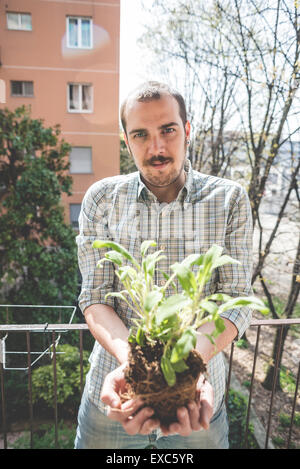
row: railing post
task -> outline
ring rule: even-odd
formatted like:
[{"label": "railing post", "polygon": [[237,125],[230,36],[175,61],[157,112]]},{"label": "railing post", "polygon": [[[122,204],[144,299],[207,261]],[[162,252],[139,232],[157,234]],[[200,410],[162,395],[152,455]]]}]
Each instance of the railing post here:
[{"label": "railing post", "polygon": [[30,355],[31,351],[30,342],[30,331],[26,331],[27,349],[28,374],[28,387],[29,407],[30,428],[30,447],[32,450],[33,446],[33,415],[32,396],[32,385],[31,364],[31,359]]},{"label": "railing post", "polygon": [[252,396],[254,381],[255,372],[257,355],[258,355],[258,347],[260,334],[260,330],[261,326],[258,326],[257,333],[255,351],[254,355],[252,373],[251,378],[251,382],[249,394],[248,405],[247,411],[246,424],[244,442],[244,447],[247,448],[247,442],[249,423],[250,415],[250,411]]},{"label": "railing post", "polygon": [[53,358],[53,371],[54,399],[54,409],[55,429],[55,448],[58,448],[58,423],[57,402],[57,383],[56,362],[56,353],[55,334],[55,330],[53,330],[52,335]]},{"label": "railing post", "polygon": [[287,447],[288,450],[290,448],[290,444],[292,431],[293,424],[295,412],[297,398],[299,385],[300,377],[300,362],[299,360],[297,378],[296,383],[296,387],[294,397],[292,412],[288,438]]},{"label": "railing post", "polygon": [[6,420],[6,416],[5,397],[4,376],[4,370],[2,361],[0,361],[0,370],[1,390],[1,396],[2,416],[2,429],[3,435],[4,449],[7,449],[7,435]]},{"label": "railing post", "polygon": [[272,413],[274,395],[275,393],[277,379],[279,364],[279,359],[281,346],[283,331],[284,325],[280,325],[280,335],[277,353],[276,356],[275,368],[274,373],[273,379],[271,396],[269,412],[268,424],[267,428],[265,444],[265,449],[268,449],[268,442],[270,429]]},{"label": "railing post", "polygon": [[225,403],[226,407],[228,405],[228,401],[229,391],[231,379],[232,366],[233,358],[234,346],[234,342],[232,342],[231,345],[231,350],[229,362],[229,366],[227,380],[226,392],[225,399]]},{"label": "railing post", "polygon": [[79,334],[80,352],[80,391],[82,397],[83,389],[83,331],[84,330],[80,329]]}]

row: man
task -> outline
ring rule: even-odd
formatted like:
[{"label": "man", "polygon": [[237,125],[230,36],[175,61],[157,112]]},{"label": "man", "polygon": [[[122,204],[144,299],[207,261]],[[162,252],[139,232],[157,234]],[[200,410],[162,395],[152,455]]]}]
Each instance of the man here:
[{"label": "man", "polygon": [[[228,448],[228,427],[224,403],[225,375],[223,359],[220,351],[243,334],[250,322],[251,314],[248,308],[230,310],[222,315],[227,329],[216,339],[217,351],[206,336],[214,330],[214,323],[208,323],[200,328],[196,347],[208,366],[208,379],[203,386],[199,382],[199,398],[177,412],[178,421],[165,428],[155,417],[151,408],[143,406],[139,398],[121,405],[119,391],[125,389],[124,371],[128,356],[127,340],[131,323],[132,310],[118,299],[105,298],[106,293],[123,288],[114,274],[113,264],[107,262],[103,269],[97,269],[96,264],[106,251],[91,249],[94,239],[111,239],[123,245],[137,258],[142,241],[153,238],[168,258],[160,264],[161,271],[166,271],[168,266],[194,252],[205,252],[214,243],[223,246],[226,253],[239,260],[241,264],[222,266],[215,272],[206,288],[206,293],[221,292],[235,296],[246,295],[251,292],[252,222],[249,201],[245,190],[238,183],[193,171],[186,155],[191,131],[182,95],[167,86],[156,82],[147,82],[132,92],[121,107],[121,117],[127,147],[139,171],[132,174],[107,178],[92,185],[85,196],[80,216],[80,233],[77,238],[80,266],[83,280],[79,303],[91,332],[96,340],[90,360],[91,364],[79,413],[75,448],[143,448],[150,444],[158,448]],[[159,270],[154,278],[157,285],[165,280]]]}]

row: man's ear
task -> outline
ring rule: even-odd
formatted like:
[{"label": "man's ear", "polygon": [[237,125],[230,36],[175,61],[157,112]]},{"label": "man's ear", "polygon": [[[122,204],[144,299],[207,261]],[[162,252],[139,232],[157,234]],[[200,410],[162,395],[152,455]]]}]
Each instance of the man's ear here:
[{"label": "man's ear", "polygon": [[190,139],[191,127],[191,125],[189,121],[186,121],[185,127],[186,139]]}]

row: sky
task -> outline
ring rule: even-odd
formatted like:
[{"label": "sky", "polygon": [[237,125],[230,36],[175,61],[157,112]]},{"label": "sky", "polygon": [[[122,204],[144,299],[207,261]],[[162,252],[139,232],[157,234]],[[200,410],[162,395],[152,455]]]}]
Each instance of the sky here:
[{"label": "sky", "polygon": [[144,65],[145,61],[145,52],[142,53],[138,47],[137,40],[143,31],[142,25],[145,18],[145,14],[142,10],[141,4],[141,0],[121,0],[121,17],[120,40],[120,101],[122,101],[131,90],[140,83],[149,78],[146,74]]}]

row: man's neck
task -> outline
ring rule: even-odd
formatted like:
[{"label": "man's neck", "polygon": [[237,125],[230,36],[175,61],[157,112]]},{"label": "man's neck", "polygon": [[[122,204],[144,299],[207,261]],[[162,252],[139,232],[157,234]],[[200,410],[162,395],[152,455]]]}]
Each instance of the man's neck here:
[{"label": "man's neck", "polygon": [[184,185],[186,180],[186,174],[183,169],[180,175],[172,184],[165,187],[160,187],[151,185],[150,183],[146,181],[141,177],[142,180],[147,187],[156,197],[160,203],[170,203],[176,199],[180,191]]}]

